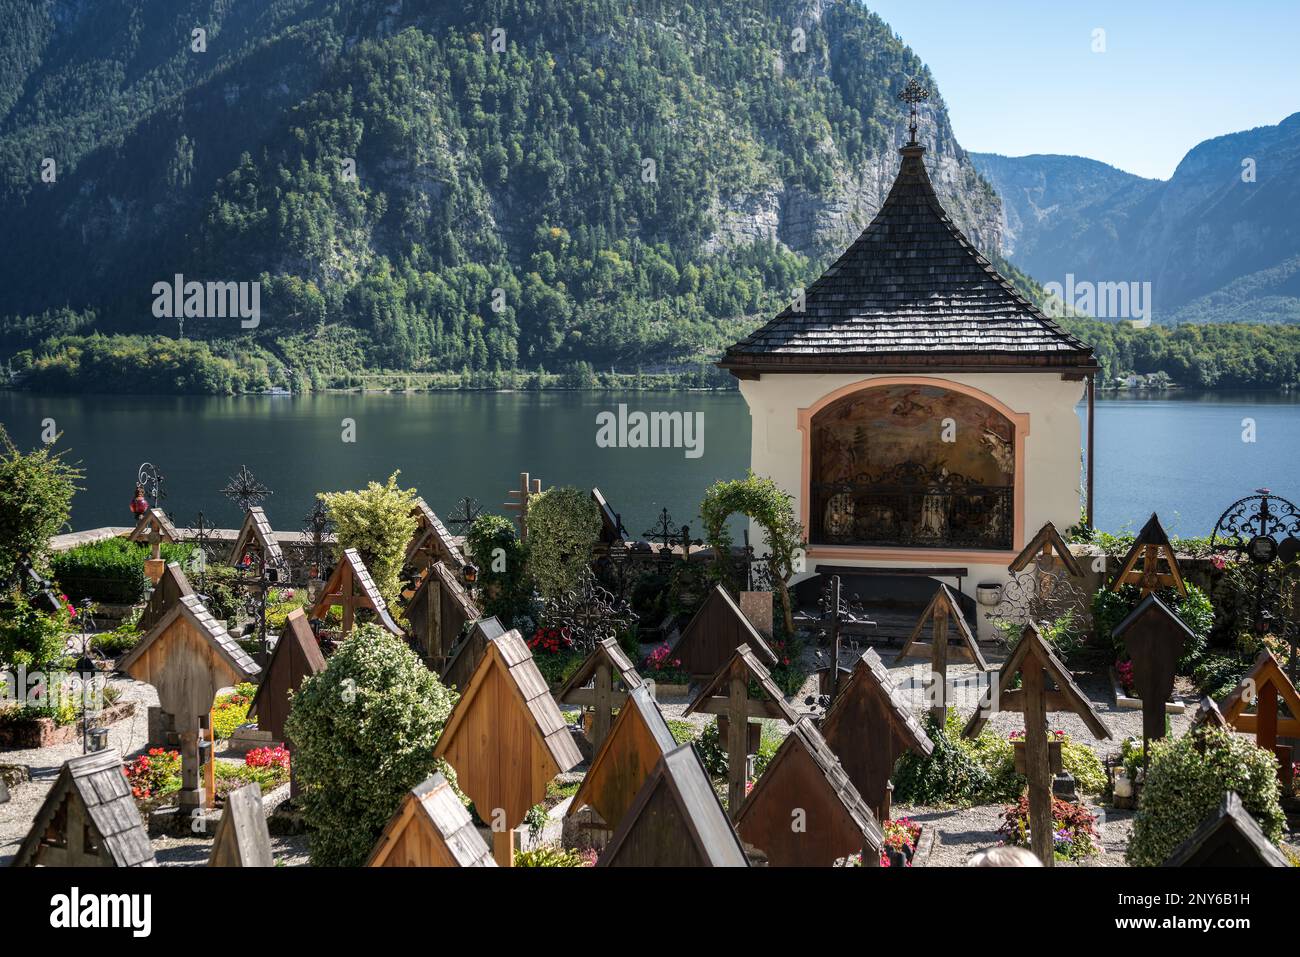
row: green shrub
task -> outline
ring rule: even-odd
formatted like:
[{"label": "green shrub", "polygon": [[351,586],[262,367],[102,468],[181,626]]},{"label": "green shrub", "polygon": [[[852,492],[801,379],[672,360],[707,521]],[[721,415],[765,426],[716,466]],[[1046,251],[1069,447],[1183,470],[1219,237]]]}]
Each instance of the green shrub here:
[{"label": "green shrub", "polygon": [[479,570],[477,594],[485,616],[497,616],[506,627],[514,627],[516,618],[528,614],[532,592],[527,569],[528,548],[520,540],[513,522],[504,516],[482,513],[473,522],[466,535],[467,556]]},{"label": "green shrub", "polygon": [[22,666],[29,668],[43,666],[63,656],[70,627],[69,611],[65,608],[59,613],[44,612],[35,608],[20,596],[12,605],[0,614],[0,663],[16,668]]},{"label": "green shrub", "polygon": [[[973,740],[962,739],[960,744],[988,774],[990,779],[989,789],[980,797],[985,801],[1016,801],[1028,785],[1026,778],[1015,771],[1014,744],[1010,738],[986,728]],[[1062,762],[1065,770],[1073,776],[1080,791],[1090,794],[1100,794],[1105,790],[1106,780],[1104,766],[1095,751],[1086,744],[1075,742],[1067,734],[1062,740]]]},{"label": "green shrub", "polygon": [[19,451],[4,428],[0,425],[0,583],[13,580],[20,561],[26,560],[39,569],[44,569],[51,537],[61,532],[69,518],[71,501],[77,489],[76,482],[84,476],[81,470],[64,462],[61,453],[53,451],[52,445],[43,445],[26,454]]},{"label": "green shrub", "polygon": [[679,745],[692,742],[697,739],[699,732],[696,726],[687,721],[676,719],[667,719],[667,725],[675,741]]},{"label": "green shrub", "polygon": [[316,866],[354,866],[363,862],[405,793],[443,764],[432,757],[437,740],[458,696],[442,685],[403,641],[370,623],[358,626],[327,661],[326,670],[306,679],[293,698],[286,732],[296,745],[293,755],[305,817],[311,828],[311,861]]},{"label": "green shrub", "polygon": [[587,862],[581,854],[551,845],[545,845],[531,850],[516,850],[513,864],[517,867],[582,867],[587,866]]},{"label": "green shrub", "polygon": [[981,801],[991,792],[993,782],[989,773],[961,743],[962,723],[955,710],[950,707],[942,728],[928,712],[922,723],[935,747],[931,755],[924,757],[908,752],[899,759],[893,779],[895,803],[928,806],[969,805]]},{"label": "green shrub", "polygon": [[1198,663],[1192,672],[1192,677],[1200,694],[1218,698],[1225,696],[1237,687],[1241,679],[1252,666],[1252,662],[1238,658],[1216,655],[1208,656]]},{"label": "green shrub", "polygon": [[[144,564],[151,552],[149,544],[132,542],[119,536],[81,545],[53,555],[50,561],[53,575],[75,604],[85,599],[112,604],[134,604],[144,599],[149,582],[144,571]],[[163,543],[160,553],[166,562],[187,562],[193,553],[193,546],[181,543],[173,544]]]},{"label": "green shrub", "polygon": [[1203,726],[1177,739],[1165,739],[1152,744],[1146,778],[1126,855],[1131,866],[1161,866],[1171,854],[1220,804],[1227,791],[1235,791],[1271,842],[1279,843],[1286,820],[1280,806],[1276,758],[1247,739],[1225,730]]},{"label": "green shrub", "polygon": [[589,492],[571,487],[553,487],[530,499],[527,516],[529,572],[544,598],[553,599],[577,587],[583,571],[590,566],[592,549],[600,533],[601,523],[599,511]]},{"label": "green shrub", "polygon": [[[1190,673],[1205,653],[1209,634],[1214,622],[1213,605],[1205,592],[1192,583],[1187,583],[1187,596],[1180,596],[1171,589],[1161,589],[1156,595],[1174,612],[1192,632],[1194,637],[1187,641],[1179,666],[1180,673]],[[1096,633],[1103,647],[1110,647],[1117,659],[1126,656],[1124,642],[1113,639],[1113,631],[1140,603],[1140,591],[1133,585],[1124,585],[1116,593],[1104,588],[1093,595],[1092,610]]]},{"label": "green shrub", "polygon": [[397,485],[398,472],[394,472],[383,485],[372,481],[362,490],[319,494],[336,528],[336,556],[340,558],[346,549],[353,548],[357,550],[385,600],[395,605],[401,589],[401,575],[406,549],[418,524],[412,513],[417,493],[414,489],[400,489]]}]

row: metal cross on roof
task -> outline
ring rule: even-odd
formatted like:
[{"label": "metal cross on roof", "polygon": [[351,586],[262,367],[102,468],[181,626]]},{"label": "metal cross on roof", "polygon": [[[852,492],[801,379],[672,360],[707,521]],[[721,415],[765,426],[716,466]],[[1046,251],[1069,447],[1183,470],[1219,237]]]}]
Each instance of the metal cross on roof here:
[{"label": "metal cross on roof", "polygon": [[446,525],[462,536],[467,534],[469,528],[482,511],[480,504],[476,499],[467,496],[460,499],[457,504],[456,509],[446,520]]},{"label": "metal cross on roof", "polygon": [[661,546],[660,553],[670,555],[674,546],[682,545],[685,552],[689,553],[689,546],[693,543],[690,537],[689,526],[684,525],[679,528],[675,527],[671,516],[665,506],[655,525],[643,532],[642,536],[649,542],[658,542]]},{"label": "metal cross on roof", "polygon": [[910,138],[909,145],[917,145],[916,137],[918,125],[917,105],[928,100],[931,94],[930,90],[921,84],[914,76],[898,94],[898,99],[910,106],[910,122],[909,126]]},{"label": "metal cross on roof", "polygon": [[269,488],[256,479],[246,465],[241,465],[236,474],[232,476],[222,493],[237,505],[242,513],[246,513],[251,507],[260,504],[268,495],[273,494]]}]

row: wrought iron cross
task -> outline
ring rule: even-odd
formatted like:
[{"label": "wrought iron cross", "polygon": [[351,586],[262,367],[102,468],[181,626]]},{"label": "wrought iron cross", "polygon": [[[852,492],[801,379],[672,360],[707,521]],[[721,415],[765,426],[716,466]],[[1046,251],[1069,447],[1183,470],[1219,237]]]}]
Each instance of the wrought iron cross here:
[{"label": "wrought iron cross", "polygon": [[453,512],[446,521],[447,526],[462,536],[466,535],[470,527],[482,511],[480,504],[476,499],[466,496],[459,500],[456,507],[457,511]]},{"label": "wrought iron cross", "polygon": [[571,638],[585,650],[592,650],[598,642],[607,638],[617,638],[620,633],[636,624],[638,617],[627,602],[600,585],[590,570],[584,570],[575,589],[567,592],[554,601],[547,603],[545,620],[570,631]]},{"label": "wrought iron cross", "polygon": [[329,517],[328,510],[324,502],[318,498],[305,518],[302,533],[309,541],[308,554],[314,575],[320,575],[326,563],[326,535],[333,531],[334,524]]},{"label": "wrought iron cross", "polygon": [[198,592],[205,597],[207,580],[206,573],[212,527],[206,523],[204,514],[200,510],[193,527],[193,540],[198,552],[197,561],[197,572]]},{"label": "wrought iron cross", "polygon": [[149,493],[153,506],[161,508],[161,502],[166,496],[164,485],[165,481],[165,476],[155,465],[149,462],[144,462],[139,467],[137,475],[136,485]]},{"label": "wrought iron cross", "polygon": [[659,555],[671,557],[673,547],[680,544],[684,547],[684,552],[689,553],[689,547],[691,543],[689,526],[684,525],[679,528],[674,526],[672,517],[665,506],[655,525],[643,532],[642,536],[646,541],[659,543],[661,547]]},{"label": "wrought iron cross", "polygon": [[916,137],[918,126],[918,120],[917,105],[926,101],[930,98],[930,90],[921,84],[914,76],[898,94],[898,99],[910,106],[910,122],[909,126],[910,140],[909,145],[917,145]]},{"label": "wrought iron cross", "polygon": [[270,489],[255,478],[246,465],[241,465],[236,474],[232,476],[222,493],[239,507],[241,513],[246,513],[251,507],[259,504],[272,493]]},{"label": "wrought iron cross", "polygon": [[819,614],[813,615],[801,612],[794,619],[796,623],[815,626],[822,643],[829,646],[831,675],[830,698],[828,705],[835,700],[840,680],[839,667],[842,626],[857,626],[855,630],[863,630],[868,627],[875,627],[877,623],[857,613],[863,608],[857,595],[848,600],[841,597],[841,577],[835,574],[824,589],[818,602]]}]

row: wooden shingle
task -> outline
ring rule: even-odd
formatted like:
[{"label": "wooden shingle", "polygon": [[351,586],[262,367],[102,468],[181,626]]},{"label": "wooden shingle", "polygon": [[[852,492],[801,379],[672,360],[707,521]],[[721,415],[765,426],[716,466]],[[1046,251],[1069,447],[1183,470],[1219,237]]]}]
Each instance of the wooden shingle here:
[{"label": "wooden shingle", "polygon": [[115,748],[72,758],[64,764],[35,817],[28,833],[12,862],[12,866],[54,866],[69,867],[102,866],[126,867],[157,866],[147,831],[126,778],[120,754]]},{"label": "wooden shingle", "polygon": [[962,369],[1032,371],[1047,368],[1096,369],[1092,349],[1051,320],[1017,291],[964,236],[943,209],[924,166],[922,146],[904,146],[898,175],[880,210],[856,241],[807,289],[801,305],[795,303],[727,350],[719,365],[743,375],[766,372],[866,372]]},{"label": "wooden shingle", "polygon": [[285,564],[283,553],[270,522],[261,506],[253,506],[248,509],[232,552],[229,564],[238,567],[246,556],[251,555],[254,561],[267,568],[282,568]]},{"label": "wooden shingle", "polygon": [[136,525],[127,536],[129,541],[141,543],[153,543],[155,532],[160,542],[177,543],[182,540],[179,532],[162,509],[153,506],[142,513]]},{"label": "wooden shingle", "polygon": [[377,622],[395,636],[402,637],[403,633],[389,613],[387,604],[356,549],[347,548],[311,609],[310,617],[324,620],[331,606],[338,605],[343,608],[343,633],[350,633],[353,626],[355,613],[358,608],[368,608],[374,612]]},{"label": "wooden shingle", "polygon": [[507,630],[497,617],[494,616],[475,622],[468,634],[452,648],[442,669],[440,677],[444,685],[463,691],[468,685],[490,641],[505,634]]},{"label": "wooden shingle", "polygon": [[496,867],[490,850],[475,826],[469,813],[441,773],[434,773],[406,794],[397,811],[388,823],[366,863],[367,867]]},{"label": "wooden shingle", "polygon": [[740,842],[726,815],[695,750],[691,745],[683,745],[665,754],[651,771],[600,857],[597,866],[682,867],[748,867],[748,861]]}]

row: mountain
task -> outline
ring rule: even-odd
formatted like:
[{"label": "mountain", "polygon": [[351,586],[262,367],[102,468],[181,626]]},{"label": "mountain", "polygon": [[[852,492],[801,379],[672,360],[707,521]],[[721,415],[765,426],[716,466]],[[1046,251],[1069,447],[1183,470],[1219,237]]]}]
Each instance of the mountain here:
[{"label": "mountain", "polygon": [[[373,0],[0,0],[0,148],[0,212],[12,241],[0,263],[3,350],[38,386],[223,391],[266,383],[286,367],[316,386],[365,369],[468,372],[592,364],[601,368],[665,367],[712,357],[819,272],[869,221],[891,183],[907,123],[894,94],[914,74],[934,88],[925,67],[882,20],[851,0],[726,0],[694,5],[664,0],[491,0],[474,4]],[[976,244],[996,255],[1003,230],[999,199],[956,142],[938,90],[921,113],[926,160],[947,209]],[[257,324],[190,315],[181,342],[159,347],[142,336],[177,336],[180,325],[154,287],[179,275],[187,282],[259,283]]]},{"label": "mountain", "polygon": [[1300,116],[1297,112],[1278,124],[1210,139],[1190,150],[1168,181],[1147,180],[1081,157],[1040,155],[1013,158],[990,154],[969,154],[977,167],[1003,199],[1005,256],[1041,282],[1065,284],[1068,273],[1078,282],[1150,282],[1155,322],[1300,322]]}]

